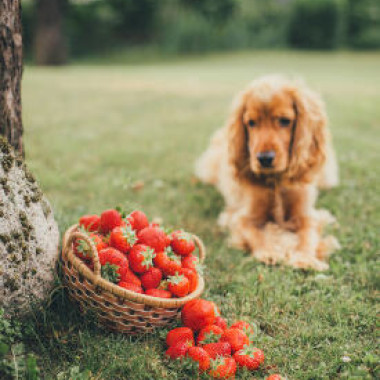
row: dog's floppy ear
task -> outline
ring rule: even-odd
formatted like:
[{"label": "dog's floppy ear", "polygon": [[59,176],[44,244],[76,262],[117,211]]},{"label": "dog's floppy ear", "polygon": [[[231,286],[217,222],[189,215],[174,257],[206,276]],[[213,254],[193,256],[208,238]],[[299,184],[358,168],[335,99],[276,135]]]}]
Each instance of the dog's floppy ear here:
[{"label": "dog's floppy ear", "polygon": [[235,175],[240,176],[246,171],[249,166],[249,154],[247,140],[247,133],[243,121],[243,117],[245,109],[246,98],[247,96],[245,91],[244,93],[239,94],[235,100],[233,106],[233,110],[228,123],[228,149],[229,159],[235,170]]},{"label": "dog's floppy ear", "polygon": [[289,157],[288,177],[292,180],[299,180],[307,182],[311,181],[324,163],[326,158],[327,124],[327,119],[323,102],[317,94],[305,88],[297,88],[290,89],[290,94],[293,99],[296,115],[296,123],[294,127],[292,144],[290,148]]}]

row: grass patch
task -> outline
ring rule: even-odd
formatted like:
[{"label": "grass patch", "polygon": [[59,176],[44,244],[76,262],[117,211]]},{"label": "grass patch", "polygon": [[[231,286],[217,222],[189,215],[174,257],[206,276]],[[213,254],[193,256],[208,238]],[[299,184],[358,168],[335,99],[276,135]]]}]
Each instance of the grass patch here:
[{"label": "grass patch", "polygon": [[[260,329],[256,344],[264,349],[270,369],[259,370],[254,377],[263,380],[270,372],[279,372],[293,379],[370,379],[376,376],[375,336],[376,254],[379,250],[380,207],[379,130],[380,111],[379,68],[379,54],[262,52],[215,55],[157,63],[104,66],[83,64],[59,68],[26,67],[23,85],[23,102],[27,161],[52,203],[61,232],[86,212],[96,212],[118,204],[128,207],[141,207],[150,217],[161,216],[167,225],[181,226],[201,236],[208,247],[206,296],[218,303],[229,320],[246,317],[256,322]],[[321,194],[318,205],[329,208],[338,218],[340,226],[334,233],[342,243],[342,250],[331,259],[331,269],[323,275],[280,267],[267,267],[237,251],[226,247],[226,236],[216,227],[216,218],[224,203],[215,190],[192,181],[193,161],[206,148],[210,134],[225,122],[232,96],[256,76],[270,72],[298,73],[326,99],[341,170],[341,184],[339,188]],[[177,365],[168,363],[163,357],[163,342],[157,334],[134,338],[118,336],[97,329],[92,322],[81,317],[58,288],[49,307],[30,321],[25,340],[37,356],[44,379],[69,378],[72,372],[90,370],[95,379],[193,379]],[[142,191],[135,192],[132,185],[140,180],[146,183]],[[252,375],[245,371],[238,379],[251,379]],[[350,362],[343,362],[342,356],[350,357]]]}]

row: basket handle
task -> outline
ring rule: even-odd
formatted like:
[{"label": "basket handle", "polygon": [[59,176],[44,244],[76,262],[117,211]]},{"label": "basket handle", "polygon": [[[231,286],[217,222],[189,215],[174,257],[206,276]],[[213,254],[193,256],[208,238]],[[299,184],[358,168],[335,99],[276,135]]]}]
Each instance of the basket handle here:
[{"label": "basket handle", "polygon": [[196,235],[192,234],[192,238],[193,238],[195,243],[198,248],[199,252],[199,260],[201,264],[203,263],[206,257],[206,249],[201,239]]},{"label": "basket handle", "polygon": [[90,249],[90,255],[94,265],[94,275],[97,277],[101,277],[101,266],[97,250],[93,242],[89,236],[79,231],[75,228],[75,229],[71,230],[69,235],[63,245],[63,252],[65,252],[69,249],[70,249],[75,239],[81,239],[83,240],[89,245]]}]

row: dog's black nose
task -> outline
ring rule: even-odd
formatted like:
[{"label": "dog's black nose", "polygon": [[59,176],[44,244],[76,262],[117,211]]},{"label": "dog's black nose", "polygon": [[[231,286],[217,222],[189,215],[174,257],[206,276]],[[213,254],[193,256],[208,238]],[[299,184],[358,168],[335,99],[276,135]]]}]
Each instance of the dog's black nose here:
[{"label": "dog's black nose", "polygon": [[273,151],[264,151],[266,152],[261,152],[257,154],[257,158],[263,168],[268,168],[272,166],[273,161],[275,157],[275,152]]}]

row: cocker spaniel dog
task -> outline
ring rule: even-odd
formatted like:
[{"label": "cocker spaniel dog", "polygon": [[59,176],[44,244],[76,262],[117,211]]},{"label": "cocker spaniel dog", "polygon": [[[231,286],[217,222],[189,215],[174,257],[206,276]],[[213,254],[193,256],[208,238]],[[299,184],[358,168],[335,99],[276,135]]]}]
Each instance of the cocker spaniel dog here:
[{"label": "cocker spaniel dog", "polygon": [[296,267],[323,270],[327,268],[326,258],[339,245],[332,236],[323,237],[323,227],[335,219],[325,210],[316,210],[317,188],[328,188],[338,185],[338,169],[328,127],[324,104],[319,96],[304,85],[278,76],[266,76],[253,81],[238,97],[227,125],[215,133],[208,148],[198,161],[196,167],[196,175],[204,182],[215,185],[224,197],[226,206],[219,218],[219,224],[230,230],[230,241],[233,246],[250,250],[254,257],[269,264],[280,262]]}]

